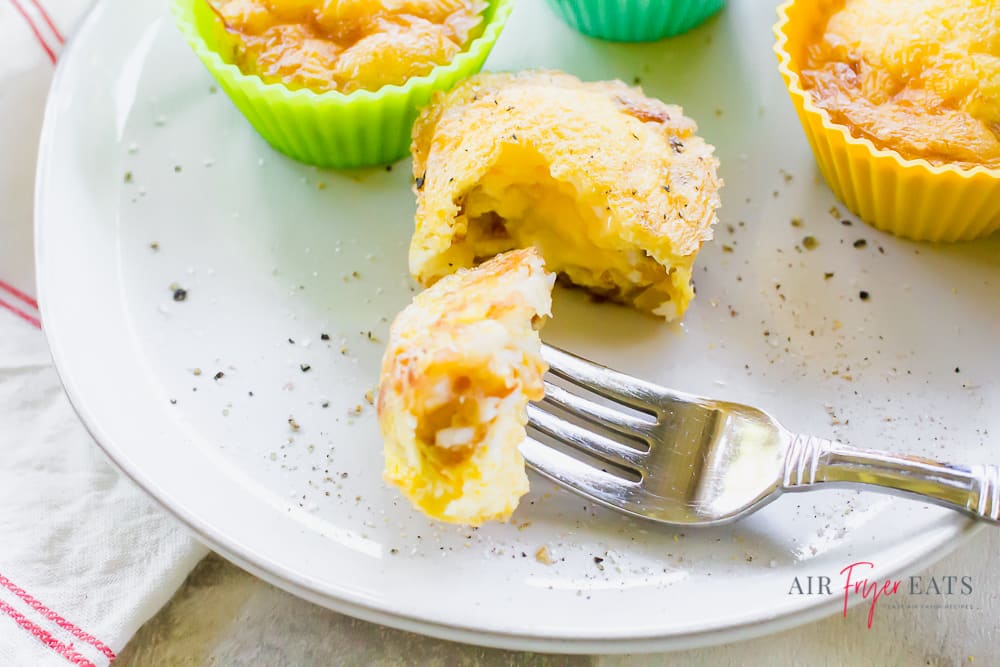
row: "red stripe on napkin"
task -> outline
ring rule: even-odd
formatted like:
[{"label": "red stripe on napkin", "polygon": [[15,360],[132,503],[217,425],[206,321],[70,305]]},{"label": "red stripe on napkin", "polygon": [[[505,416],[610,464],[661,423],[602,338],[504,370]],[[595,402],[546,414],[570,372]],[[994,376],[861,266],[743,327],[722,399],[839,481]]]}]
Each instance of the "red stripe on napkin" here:
[{"label": "red stripe on napkin", "polygon": [[48,56],[52,63],[56,63],[56,56],[54,52],[49,46],[27,12],[22,6],[18,0],[10,0],[14,7],[21,15],[27,23],[40,45]]},{"label": "red stripe on napkin", "polygon": [[84,656],[74,650],[72,646],[59,641],[48,632],[27,618],[4,601],[0,601],[0,611],[8,615],[23,629],[29,632],[41,642],[64,657],[72,663],[84,667],[97,667]]},{"label": "red stripe on napkin", "polygon": [[41,3],[37,0],[30,0],[33,5],[41,15],[43,19],[52,31],[60,43],[60,44],[64,43],[65,39],[58,29]]},{"label": "red stripe on napkin", "polygon": [[37,310],[38,306],[37,300],[24,292],[9,284],[0,279],[0,290],[3,290],[16,297],[28,305]]},{"label": "red stripe on napkin", "polygon": [[0,299],[0,307],[7,310],[28,322],[35,327],[41,329],[41,323],[38,318]]},{"label": "red stripe on napkin", "polygon": [[75,637],[93,646],[97,649],[112,662],[117,656],[111,649],[98,639],[86,632],[47,607],[38,600],[16,585],[0,573],[0,585],[13,593],[33,609]]}]

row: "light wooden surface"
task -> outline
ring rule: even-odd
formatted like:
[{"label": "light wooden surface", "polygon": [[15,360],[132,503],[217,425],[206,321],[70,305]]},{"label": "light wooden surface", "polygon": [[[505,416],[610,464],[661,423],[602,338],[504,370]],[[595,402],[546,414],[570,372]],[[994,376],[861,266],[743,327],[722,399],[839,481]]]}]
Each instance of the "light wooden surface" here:
[{"label": "light wooden surface", "polygon": [[[1000,552],[1000,529],[989,529],[925,572],[903,572],[901,591],[908,586],[908,576],[972,576],[972,595],[902,595],[879,602],[871,631],[866,626],[867,609],[853,608],[845,619],[839,615],[792,630],[738,644],[669,654],[634,656],[561,656],[519,653],[474,647],[432,639],[353,619],[307,603],[247,574],[212,554],[195,569],[171,603],[146,623],[122,653],[116,665],[520,665],[528,667],[646,665],[711,666],[766,665],[773,667],[809,665],[852,666],[922,665],[936,667],[959,665],[1000,665],[1000,579],[991,563]],[[904,609],[891,608],[891,604],[926,605]],[[948,605],[969,605],[972,609],[942,608]]]}]

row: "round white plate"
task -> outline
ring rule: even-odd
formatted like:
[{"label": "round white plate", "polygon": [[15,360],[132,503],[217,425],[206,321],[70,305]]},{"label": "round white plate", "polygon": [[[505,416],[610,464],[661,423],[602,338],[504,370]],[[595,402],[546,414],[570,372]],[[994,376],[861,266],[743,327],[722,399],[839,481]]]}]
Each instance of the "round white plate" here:
[{"label": "round white plate", "polygon": [[[122,469],[217,551],[271,582],[318,603],[370,620],[455,640],[536,650],[606,652],[688,647],[748,637],[834,613],[842,599],[835,595],[789,595],[795,576],[837,575],[851,561],[870,560],[879,579],[929,561],[973,531],[973,524],[955,513],[870,492],[834,491],[784,497],[751,518],[723,528],[678,530],[626,518],[595,507],[537,477],[512,522],[472,530],[433,523],[381,482],[381,443],[366,392],[373,388],[389,322],[413,295],[405,263],[414,207],[408,163],[352,173],[326,172],[291,162],[259,139],[185,46],[159,1],[107,0],[84,23],[58,72],[46,117],[37,190],[38,277],[45,328],[68,394],[94,437]],[[682,326],[669,326],[617,306],[593,304],[579,293],[556,290],[554,319],[544,332],[545,339],[610,365],[687,391],[746,402],[771,411],[793,429],[840,437],[848,442],[971,463],[996,457],[987,438],[1000,431],[999,394],[998,239],[953,246],[916,245],[879,234],[846,214],[821,181],[777,73],[771,46],[772,5],[743,0],[688,36],[651,45],[617,45],[589,40],[564,27],[539,0],[520,2],[488,65],[492,68],[554,67],[591,79],[639,79],[649,93],[683,105],[718,151],[726,184],[720,225],[697,261],[697,297]],[[547,566],[532,556],[545,545],[556,561]],[[173,300],[172,285],[187,289],[186,301]],[[819,241],[815,250],[803,249],[807,234]]]}]

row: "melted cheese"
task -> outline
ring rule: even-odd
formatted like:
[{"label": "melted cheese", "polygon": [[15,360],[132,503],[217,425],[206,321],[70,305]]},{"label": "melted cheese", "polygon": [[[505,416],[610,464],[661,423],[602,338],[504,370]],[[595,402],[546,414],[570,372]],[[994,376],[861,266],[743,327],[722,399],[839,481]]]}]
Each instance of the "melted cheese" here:
[{"label": "melted cheese", "polygon": [[[611,225],[602,224],[606,216],[602,203],[579,195],[569,184],[553,181],[543,165],[528,167],[529,159],[503,161],[518,168],[497,166],[465,197],[461,223],[467,227],[465,242],[453,245],[441,261],[466,266],[514,248],[536,247],[545,258],[548,270],[567,276],[574,284],[586,287],[599,294],[631,302],[652,285],[667,279],[667,270],[639,249],[624,242]],[[670,300],[671,294],[661,294],[661,300]]]}]

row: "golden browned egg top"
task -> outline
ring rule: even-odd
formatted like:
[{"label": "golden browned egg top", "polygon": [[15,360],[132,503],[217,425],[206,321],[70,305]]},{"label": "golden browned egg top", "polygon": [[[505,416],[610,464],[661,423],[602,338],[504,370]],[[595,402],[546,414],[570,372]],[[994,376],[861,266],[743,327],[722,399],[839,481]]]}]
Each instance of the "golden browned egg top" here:
[{"label": "golden browned egg top", "polygon": [[679,107],[664,103],[618,81],[586,82],[556,71],[532,71],[515,74],[480,74],[443,93],[424,109],[414,127],[412,149],[417,192],[416,224],[409,255],[411,272],[422,284],[431,285],[444,275],[513,248],[534,246],[543,254],[548,269],[570,282],[603,296],[673,320],[681,318],[693,294],[690,282],[695,255],[710,235],[719,204],[717,166],[712,147],[695,134],[696,126]]},{"label": "golden browned egg top", "polygon": [[906,158],[923,158],[935,164],[1000,167],[1000,2],[988,0],[826,0],[826,20],[816,27],[801,73],[805,85],[819,106],[826,109],[836,123],[847,126],[854,136],[867,138],[880,148],[894,150]]},{"label": "golden browned egg top", "polygon": [[361,89],[373,91],[390,84],[400,85],[411,78],[427,74],[436,66],[449,63],[470,41],[481,26],[485,0],[208,0],[228,30],[237,38],[235,61],[244,73],[256,74],[266,81],[283,83],[291,89],[307,88],[317,92],[336,90],[346,93]]}]

